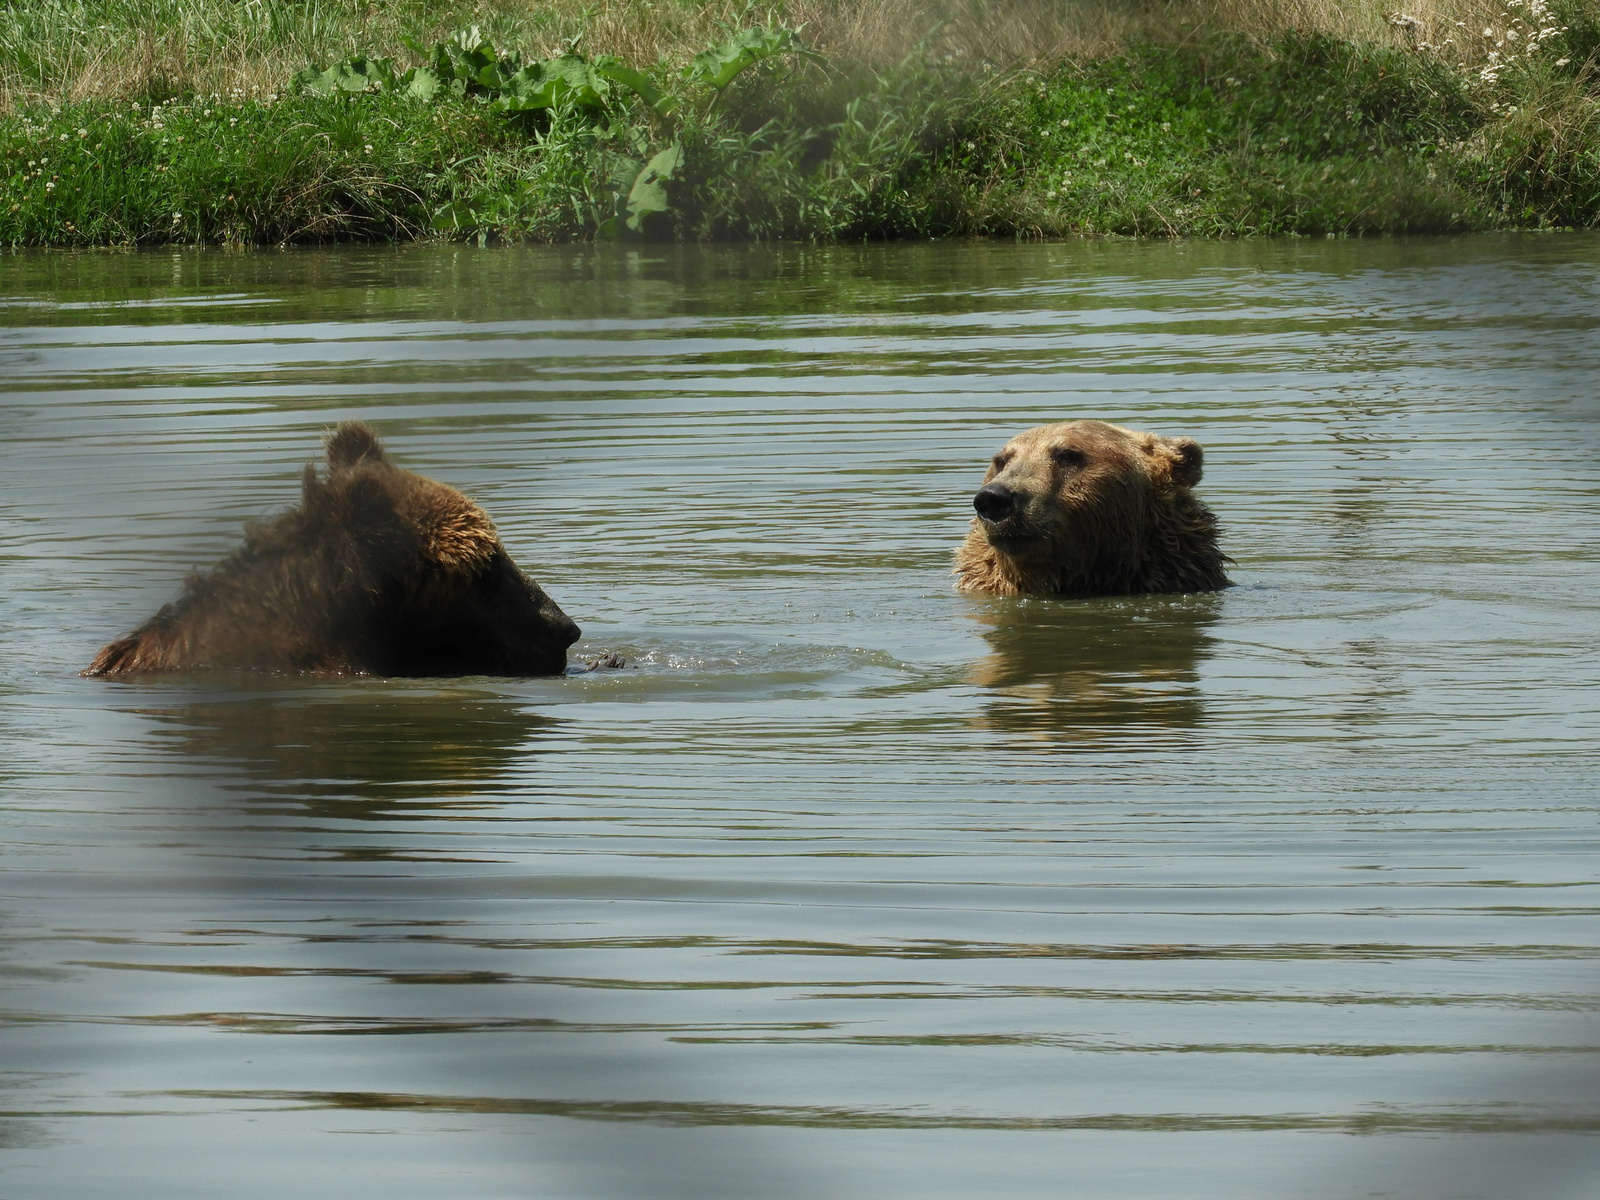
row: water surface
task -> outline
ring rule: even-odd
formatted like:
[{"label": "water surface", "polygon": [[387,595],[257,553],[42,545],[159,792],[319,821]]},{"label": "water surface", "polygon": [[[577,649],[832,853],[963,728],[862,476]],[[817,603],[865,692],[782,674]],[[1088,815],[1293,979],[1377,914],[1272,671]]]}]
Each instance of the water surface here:
[{"label": "water surface", "polygon": [[[1545,237],[1361,242],[647,250],[438,248],[15,256],[0,260],[0,938],[0,1198],[26,1197],[1219,1197],[1583,1197],[1600,1181],[1600,938],[1595,781],[1600,733],[1600,240]],[[287,505],[324,428],[357,416],[377,424],[398,461],[479,498],[514,554],[586,630],[573,658],[618,649],[630,668],[540,680],[78,679],[75,670],[236,541],[244,521]],[[1201,439],[1238,586],[1220,595],[1054,601],[960,597],[948,573],[986,458],[1029,424],[1090,416]]]}]

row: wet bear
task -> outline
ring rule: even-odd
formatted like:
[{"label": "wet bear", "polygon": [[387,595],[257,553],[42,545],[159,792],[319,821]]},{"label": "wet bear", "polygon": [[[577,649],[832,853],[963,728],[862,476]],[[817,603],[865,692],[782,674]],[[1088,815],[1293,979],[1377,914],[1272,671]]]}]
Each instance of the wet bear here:
[{"label": "wet bear", "polygon": [[404,676],[558,674],[565,668],[567,647],[580,637],[580,629],[510,558],[483,510],[456,490],[392,465],[370,426],[347,421],[326,436],[327,470],[323,477],[308,463],[299,507],[247,528],[244,544],[214,569],[190,577],[182,594],[137,629],[103,648],[83,674],[114,675],[192,668],[245,668],[275,671]]},{"label": "wet bear", "polygon": [[1083,595],[1214,591],[1228,586],[1215,516],[1191,491],[1202,476],[1203,451],[1196,441],[1135,431],[1099,421],[1081,421],[1036,427],[1017,435],[996,455],[973,502],[977,514],[954,560],[959,589],[1002,595],[1044,594]]}]

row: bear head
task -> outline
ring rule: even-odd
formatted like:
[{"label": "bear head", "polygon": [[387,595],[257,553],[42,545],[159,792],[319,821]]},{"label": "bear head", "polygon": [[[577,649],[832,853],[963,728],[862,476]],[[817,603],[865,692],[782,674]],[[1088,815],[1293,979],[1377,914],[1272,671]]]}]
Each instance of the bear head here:
[{"label": "bear head", "polygon": [[360,422],[345,422],[326,437],[327,476],[307,466],[296,521],[272,530],[272,538],[295,554],[309,552],[323,561],[307,575],[326,591],[335,623],[331,639],[362,647],[363,667],[376,673],[403,675],[480,674],[553,674],[565,669],[566,649],[582,635],[578,627],[510,558],[485,511],[457,490],[389,463],[373,429]]},{"label": "bear head", "polygon": [[1226,586],[1213,515],[1189,491],[1202,476],[1203,452],[1197,441],[1131,430],[1100,421],[1086,420],[1035,427],[1012,438],[994,458],[972,503],[977,514],[957,555],[958,587],[1000,594],[1051,593],[1081,595],[1213,590]]}]

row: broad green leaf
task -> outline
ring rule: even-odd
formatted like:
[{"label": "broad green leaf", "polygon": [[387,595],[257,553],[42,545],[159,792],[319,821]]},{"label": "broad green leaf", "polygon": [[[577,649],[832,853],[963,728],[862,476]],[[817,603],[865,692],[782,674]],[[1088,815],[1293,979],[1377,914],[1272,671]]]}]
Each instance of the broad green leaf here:
[{"label": "broad green leaf", "polygon": [[611,84],[579,55],[567,54],[556,58],[528,65],[506,79],[492,107],[500,111],[513,112],[552,108],[564,104],[594,108],[603,105]]},{"label": "broad green leaf", "polygon": [[554,88],[555,99],[589,107],[600,107],[610,89],[610,84],[581,56],[569,53],[542,63],[548,78],[559,81]]},{"label": "broad green leaf", "polygon": [[454,49],[465,55],[483,55],[490,59],[494,57],[493,45],[483,35],[479,26],[473,25],[456,31],[447,42],[442,44]]},{"label": "broad green leaf", "polygon": [[676,106],[674,98],[664,92],[644,73],[628,66],[614,56],[602,55],[593,60],[591,66],[596,74],[619,83],[633,91],[659,114],[664,116],[670,113]]},{"label": "broad green leaf", "polygon": [[611,188],[620,198],[629,190],[645,166],[644,160],[621,155],[617,155],[611,162],[607,180]]},{"label": "broad green leaf", "polygon": [[477,69],[470,77],[470,82],[485,91],[496,93],[502,92],[510,80],[519,73],[520,64],[513,55],[505,58],[495,60]]},{"label": "broad green leaf", "polygon": [[645,219],[652,214],[669,211],[671,204],[665,187],[683,163],[683,150],[680,144],[674,143],[655,155],[647,162],[634,181],[627,197],[627,227],[641,233]]},{"label": "broad green leaf", "polygon": [[[437,43],[432,47],[431,69],[444,81],[462,81],[469,86],[489,86],[479,83],[478,76],[502,62],[491,43],[483,38],[477,25],[457,32],[449,41]],[[515,71],[517,65],[513,59],[507,59],[508,74]]]},{"label": "broad green leaf", "polygon": [[432,100],[444,87],[444,83],[435,71],[428,67],[419,67],[410,72],[404,88],[404,94],[411,98],[423,101]]},{"label": "broad green leaf", "polygon": [[315,65],[293,76],[295,87],[323,96],[373,90],[397,92],[413,99],[428,101],[443,93],[484,96],[498,112],[524,112],[558,107],[603,108],[615,86],[629,87],[663,116],[673,111],[677,102],[645,74],[608,55],[590,61],[574,52],[524,66],[516,52],[500,56],[474,25],[426,49],[406,43],[429,59],[427,63],[397,76],[391,59],[354,57],[325,69]]},{"label": "broad green leaf", "polygon": [[290,89],[303,91],[322,96],[331,94],[331,85],[324,80],[324,69],[314,64],[309,67],[293,74],[290,81]]},{"label": "broad green leaf", "polygon": [[801,43],[792,29],[782,26],[771,28],[757,26],[740,32],[719,45],[697,54],[683,74],[691,82],[705,85],[719,91],[724,88],[742,71],[758,62],[784,53],[794,53],[814,58],[819,57]]},{"label": "broad green leaf", "polygon": [[315,95],[330,96],[338,92],[358,92],[393,89],[395,78],[392,59],[373,59],[357,56],[336,64],[324,71],[314,67],[296,74],[292,81]]},{"label": "broad green leaf", "polygon": [[347,70],[341,73],[340,85],[344,90],[351,91],[377,90],[392,82],[394,77],[392,62],[386,59],[352,59],[346,64]]}]

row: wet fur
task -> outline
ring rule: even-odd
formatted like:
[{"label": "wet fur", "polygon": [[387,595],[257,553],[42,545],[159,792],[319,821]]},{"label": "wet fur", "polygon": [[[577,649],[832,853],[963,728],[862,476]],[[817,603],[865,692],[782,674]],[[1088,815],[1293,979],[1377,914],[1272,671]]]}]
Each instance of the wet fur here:
[{"label": "wet fur", "polygon": [[580,630],[510,559],[485,512],[460,492],[392,465],[370,426],[347,421],[327,436],[327,476],[307,464],[299,507],[247,527],[244,544],[212,570],[191,576],[182,595],[130,634],[103,647],[83,674],[97,676],[204,667],[407,676],[458,674],[554,674],[564,669],[567,649]]},{"label": "wet fur", "polygon": [[1201,478],[1204,452],[1191,438],[1167,438],[1094,420],[1036,427],[1013,438],[992,462],[983,484],[1001,483],[1017,497],[1017,512],[997,525],[976,516],[954,559],[957,588],[1008,596],[1031,594],[1092,595],[1213,591],[1229,586],[1215,516],[1190,490]]}]

